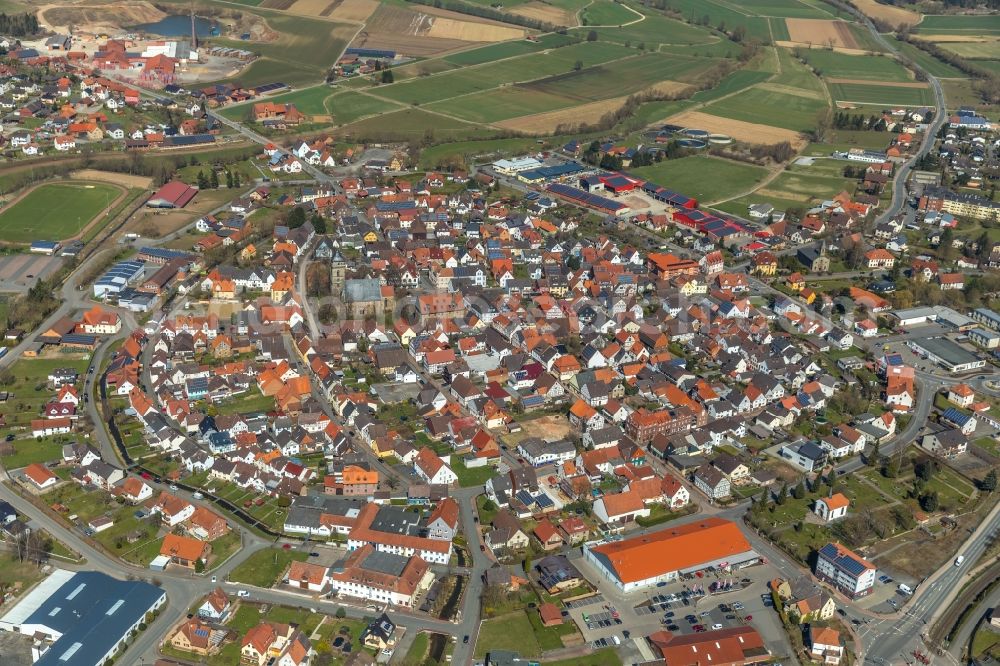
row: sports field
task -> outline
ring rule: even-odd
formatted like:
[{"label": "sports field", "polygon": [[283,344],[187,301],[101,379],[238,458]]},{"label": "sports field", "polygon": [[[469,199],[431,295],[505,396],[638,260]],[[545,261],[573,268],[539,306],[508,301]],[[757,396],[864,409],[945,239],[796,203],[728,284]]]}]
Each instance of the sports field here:
[{"label": "sports field", "polygon": [[120,195],[122,190],[110,184],[65,182],[61,183],[46,183],[33,189],[9,207],[0,210],[0,240],[18,243],[29,243],[34,240],[62,240],[75,236]]},{"label": "sports field", "polygon": [[838,83],[830,83],[829,88],[831,94],[836,101],[844,101],[862,103],[907,106],[934,106],[934,99],[932,91],[928,88],[918,88],[883,86],[872,84]]},{"label": "sports field", "polygon": [[721,200],[733,197],[753,189],[767,174],[766,169],[759,167],[703,156],[691,156],[678,159],[664,161],[653,165],[632,170],[631,173],[665,187],[705,201]]},{"label": "sports field", "polygon": [[764,125],[769,125],[804,132],[814,128],[818,112],[826,107],[826,103],[820,100],[780,93],[755,87],[709,105],[704,109],[711,114]]},{"label": "sports field", "polygon": [[913,78],[906,68],[888,57],[860,55],[848,55],[825,49],[801,49],[800,52],[808,63],[822,76],[834,78],[863,79],[877,81],[912,81]]}]

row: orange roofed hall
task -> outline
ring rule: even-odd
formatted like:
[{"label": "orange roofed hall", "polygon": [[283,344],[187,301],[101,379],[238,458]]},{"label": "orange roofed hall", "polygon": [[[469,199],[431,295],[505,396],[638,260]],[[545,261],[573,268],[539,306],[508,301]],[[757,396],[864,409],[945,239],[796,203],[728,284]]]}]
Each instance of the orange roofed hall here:
[{"label": "orange roofed hall", "polygon": [[593,546],[585,551],[586,558],[625,593],[654,585],[662,581],[673,580],[681,574],[713,568],[738,567],[756,563],[760,558],[735,523],[719,518],[706,519],[622,540]]}]

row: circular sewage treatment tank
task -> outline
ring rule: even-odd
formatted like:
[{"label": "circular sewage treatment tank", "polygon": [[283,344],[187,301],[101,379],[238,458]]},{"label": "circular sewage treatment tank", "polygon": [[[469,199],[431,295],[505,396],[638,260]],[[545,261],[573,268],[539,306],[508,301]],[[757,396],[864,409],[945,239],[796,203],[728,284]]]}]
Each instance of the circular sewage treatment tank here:
[{"label": "circular sewage treatment tank", "polygon": [[661,127],[661,131],[665,133],[670,133],[670,134],[679,132],[685,129],[679,125],[667,124]]},{"label": "circular sewage treatment tank", "polygon": [[686,128],[680,133],[691,138],[700,139],[707,139],[710,133],[705,130],[690,128]]},{"label": "circular sewage treatment tank", "polygon": [[707,142],[700,139],[687,138],[685,139],[679,139],[677,142],[678,145],[685,148],[702,149],[707,147]]},{"label": "circular sewage treatment tank", "polygon": [[710,134],[708,138],[709,142],[713,144],[720,145],[727,145],[733,143],[733,138],[727,135],[721,134]]}]

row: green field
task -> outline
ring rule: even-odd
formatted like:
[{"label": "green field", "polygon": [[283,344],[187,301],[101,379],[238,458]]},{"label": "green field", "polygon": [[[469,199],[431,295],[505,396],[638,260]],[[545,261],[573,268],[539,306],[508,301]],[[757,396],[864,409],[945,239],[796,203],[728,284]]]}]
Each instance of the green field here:
[{"label": "green field", "polygon": [[770,31],[774,41],[790,41],[790,35],[785,21],[781,19],[770,19],[769,22]]},{"label": "green field", "polygon": [[914,80],[907,69],[889,57],[860,55],[848,55],[825,49],[800,49],[799,51],[810,65],[821,75],[830,78],[841,78],[883,81],[905,82]]},{"label": "green field", "polygon": [[689,80],[710,67],[712,62],[683,60],[656,53],[645,55],[545,78],[520,85],[531,90],[563,96],[569,99],[581,101],[593,101],[635,93],[665,79]]},{"label": "green field", "polygon": [[505,84],[572,72],[575,65],[579,62],[583,68],[622,58],[636,55],[637,51],[617,45],[602,43],[574,44],[545,54],[530,54],[476,67],[468,67],[438,75],[380,87],[372,93],[385,98],[407,104],[425,104],[458,96],[492,89]]},{"label": "green field", "polygon": [[353,140],[373,139],[386,140],[407,140],[426,136],[428,132],[432,133],[437,141],[450,140],[466,140],[489,137],[493,133],[475,125],[416,109],[405,109],[358,121],[344,126],[338,131]]},{"label": "green field", "polygon": [[640,19],[641,17],[621,4],[607,0],[595,0],[592,4],[588,5],[582,14],[583,24],[589,26],[619,26]]},{"label": "green field", "polygon": [[967,16],[955,15],[925,15],[922,21],[914,28],[916,32],[927,34],[968,34],[973,35],[1000,34],[1000,15],[988,15]]},{"label": "green field", "polygon": [[932,76],[943,78],[967,78],[966,74],[941,60],[918,48],[908,43],[887,35],[886,38],[904,55],[910,58]]},{"label": "green field", "polygon": [[941,42],[937,44],[940,48],[958,55],[964,58],[976,60],[993,60],[1000,59],[1000,41],[994,41],[990,42]]},{"label": "green field", "polygon": [[[634,46],[641,44],[652,50],[658,44],[699,45],[719,38],[713,35],[711,30],[674,20],[639,6],[630,5],[645,14],[645,19],[622,28],[612,27],[595,29],[601,40],[623,44],[628,41]],[[584,27],[580,30],[590,30]]]},{"label": "green field", "polygon": [[817,7],[795,0],[740,0],[737,4],[742,9],[750,13],[760,16],[787,18],[812,18],[831,19],[831,13]]},{"label": "green field", "polygon": [[634,174],[662,186],[706,202],[727,199],[750,190],[766,176],[767,171],[763,168],[705,156],[691,156],[673,160],[666,160],[657,164],[632,170]]},{"label": "green field", "polygon": [[[544,149],[546,144],[538,145],[535,138],[514,138],[477,141],[457,142],[432,146],[421,151],[420,158],[420,167],[426,169],[437,168],[455,159],[469,160],[478,158],[483,159],[497,159],[502,156],[515,156],[531,150]],[[546,142],[552,145],[559,145],[560,137],[553,137]]]},{"label": "green field", "polygon": [[704,17],[708,18],[708,24],[714,27],[721,25],[730,27],[743,26],[750,36],[769,41],[771,38],[768,19],[740,10],[741,3],[735,2],[716,2],[712,0],[666,0],[666,5],[673,10],[678,11],[689,21],[698,21]]},{"label": "green field", "polygon": [[876,85],[835,83],[829,85],[830,93],[835,100],[861,103],[897,106],[934,106],[934,97],[932,91],[928,88],[915,88],[882,86]]},{"label": "green field", "polygon": [[0,212],[0,239],[7,242],[26,243],[36,240],[62,240],[76,235],[92,220],[102,213],[122,193],[119,188],[109,184],[76,182],[45,183],[32,190],[13,205]]},{"label": "green field", "polygon": [[293,103],[299,111],[308,115],[322,115],[326,114],[325,100],[334,92],[327,86],[323,84],[272,97],[268,100],[277,103]]},{"label": "green field", "polygon": [[344,93],[340,93],[327,98],[325,105],[327,111],[338,125],[354,122],[363,117],[391,112],[402,108],[397,103],[375,97],[362,93],[350,91]]},{"label": "green field", "polygon": [[534,41],[519,40],[494,44],[453,54],[446,57],[443,60],[456,65],[466,66],[486,63],[501,59],[532,53],[543,50],[563,47],[578,42],[579,38],[575,36],[552,33],[543,36]]},{"label": "green field", "polygon": [[741,93],[709,105],[705,110],[712,114],[739,120],[799,131],[807,131],[815,126],[817,114],[827,106],[824,101],[770,91],[758,88],[751,88]]},{"label": "green field", "polygon": [[766,72],[750,70],[737,70],[722,80],[719,85],[714,88],[698,92],[690,98],[697,103],[707,103],[725,96],[745,89],[769,79],[771,75]]},{"label": "green field", "polygon": [[809,70],[807,66],[792,56],[789,50],[782,48],[776,48],[781,71],[770,81],[775,84],[791,87],[806,91],[823,94],[824,90],[822,82],[819,78]]},{"label": "green field", "polygon": [[563,96],[521,86],[508,86],[427,105],[426,109],[460,117],[471,122],[490,123],[521,116],[572,107],[581,102]]}]

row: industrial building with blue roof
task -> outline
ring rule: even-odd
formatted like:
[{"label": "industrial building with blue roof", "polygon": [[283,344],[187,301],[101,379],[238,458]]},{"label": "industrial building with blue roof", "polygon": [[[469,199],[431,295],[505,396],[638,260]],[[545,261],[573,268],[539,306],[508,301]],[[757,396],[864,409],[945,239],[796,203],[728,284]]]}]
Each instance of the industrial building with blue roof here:
[{"label": "industrial building with blue roof", "polygon": [[0,619],[0,630],[17,632],[34,638],[40,657],[35,661],[36,666],[100,666],[123,648],[130,634],[139,630],[147,615],[165,604],[167,595],[156,586],[138,581],[123,581],[95,571],[73,572],[57,569]]}]

